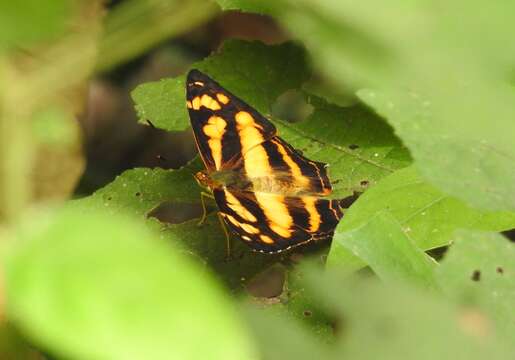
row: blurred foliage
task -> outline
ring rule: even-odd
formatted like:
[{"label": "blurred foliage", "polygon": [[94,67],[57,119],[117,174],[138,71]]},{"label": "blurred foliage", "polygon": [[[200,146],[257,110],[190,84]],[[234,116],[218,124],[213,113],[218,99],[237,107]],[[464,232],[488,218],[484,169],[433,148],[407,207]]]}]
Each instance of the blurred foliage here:
[{"label": "blurred foliage", "polygon": [[[7,258],[7,279],[8,310],[20,326],[34,341],[63,356],[81,359],[110,359],[165,358],[197,359],[210,357],[228,359],[253,358],[251,342],[229,301],[209,273],[193,265],[140,223],[124,217],[99,211],[88,215],[69,210],[50,218],[36,213],[30,224],[21,224],[16,244]],[[198,338],[202,339],[203,346],[198,346]]]},{"label": "blurred foliage", "polygon": [[[515,229],[514,112],[512,95],[514,5],[500,0],[484,4],[459,0],[433,3],[317,0],[187,0],[127,0],[106,5],[101,1],[60,0],[48,3],[0,1],[0,250],[1,258],[0,357],[8,359],[130,359],[134,358],[227,359],[434,359],[506,359],[514,356],[515,245],[496,232]],[[227,239],[215,214],[216,204],[207,200],[207,220],[199,225],[201,189],[192,176],[204,166],[197,157],[180,168],[140,167],[123,172],[113,182],[81,199],[68,200],[85,166],[79,120],[84,114],[90,77],[122,69],[168,39],[195,44],[200,41],[193,30],[204,24],[206,33],[217,27],[207,22],[232,10],[265,14],[280,24],[290,40],[269,46],[259,41],[227,39],[215,53],[189,66],[205,72],[275,122],[281,136],[311,159],[328,163],[336,198],[361,195],[346,211],[331,244],[317,244],[279,255],[256,254],[237,239]],[[184,98],[184,62],[195,57],[182,56],[171,77],[149,82],[129,81],[138,122],[172,134],[190,128]],[[450,248],[437,259],[425,251]]]}]

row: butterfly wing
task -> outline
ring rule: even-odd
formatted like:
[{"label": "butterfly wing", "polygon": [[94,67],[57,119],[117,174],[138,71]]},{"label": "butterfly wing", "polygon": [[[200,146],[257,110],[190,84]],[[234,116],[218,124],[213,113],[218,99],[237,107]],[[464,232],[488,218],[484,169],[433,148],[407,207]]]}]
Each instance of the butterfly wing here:
[{"label": "butterfly wing", "polygon": [[277,135],[275,126],[246,103],[226,90],[206,75],[193,69],[187,76],[187,105],[196,143],[200,154],[209,173],[224,173],[228,170],[237,174],[236,179],[244,179],[242,188],[229,184],[218,186],[212,189],[221,214],[229,229],[255,250],[270,253],[279,252],[311,241],[326,239],[332,236],[335,227],[343,214],[338,200],[324,199],[317,196],[330,194],[331,190],[325,164],[307,159]]},{"label": "butterfly wing", "polygon": [[274,125],[250,106],[228,91],[206,75],[197,70],[191,70],[187,77],[187,105],[197,147],[205,165],[209,172],[232,168],[241,162],[242,154],[249,149],[275,136],[276,130]]},{"label": "butterfly wing", "polygon": [[214,190],[214,195],[221,214],[229,228],[254,250],[269,253],[276,253],[313,241],[328,239],[332,236],[334,229],[343,215],[338,200],[322,199],[313,196],[295,197],[288,197],[278,194],[246,192],[226,188]]},{"label": "butterfly wing", "polygon": [[[326,195],[331,194],[332,188],[327,173],[326,164],[307,159],[286,142],[278,136],[274,136],[273,138],[253,147],[251,150],[243,154],[243,165],[246,176],[249,180],[255,184],[254,188],[256,191],[271,192],[276,192],[278,190],[291,195],[299,194]],[[285,188],[281,190],[281,185]]]}]

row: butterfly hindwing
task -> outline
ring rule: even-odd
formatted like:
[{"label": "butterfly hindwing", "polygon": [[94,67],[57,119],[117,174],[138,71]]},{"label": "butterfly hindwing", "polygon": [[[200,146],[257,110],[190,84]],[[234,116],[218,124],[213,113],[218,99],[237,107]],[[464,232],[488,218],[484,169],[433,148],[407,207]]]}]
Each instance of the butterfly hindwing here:
[{"label": "butterfly hindwing", "polygon": [[322,240],[331,237],[335,228],[343,214],[339,206],[338,200],[322,199],[313,196],[293,197],[287,197],[277,194],[245,192],[226,188],[224,189],[214,189],[213,193],[221,214],[228,227],[251,247],[255,250],[270,253],[281,251],[315,240]]},{"label": "butterfly hindwing", "polygon": [[270,206],[276,206],[276,213],[274,217],[270,218],[266,210],[262,209],[254,193],[246,192],[231,191],[227,189],[215,189],[213,192],[222,217],[231,231],[237,235],[254,250],[270,253],[281,251],[307,242],[311,240],[311,235],[307,232],[292,225],[288,225],[289,221],[282,210],[280,205],[276,203],[269,203]]}]

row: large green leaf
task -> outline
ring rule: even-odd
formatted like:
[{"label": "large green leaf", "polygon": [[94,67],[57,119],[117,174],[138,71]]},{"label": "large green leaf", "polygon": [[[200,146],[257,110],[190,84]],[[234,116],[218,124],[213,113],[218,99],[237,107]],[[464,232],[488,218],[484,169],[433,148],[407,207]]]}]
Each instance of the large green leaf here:
[{"label": "large green leaf", "polygon": [[[392,2],[336,0],[272,0],[264,2],[274,6],[273,13],[295,38],[302,40],[310,51],[314,64],[325,76],[344,89],[349,87],[374,89],[359,92],[360,97],[386,118],[409,148],[422,175],[445,192],[456,196],[477,207],[502,210],[515,209],[515,149],[512,145],[513,140],[515,111],[513,88],[509,85],[513,71],[511,60],[515,52],[511,39],[515,22],[515,7],[512,2],[494,1],[486,5],[478,1],[438,1],[430,7],[425,3],[397,1]],[[244,10],[253,11],[246,1],[231,2],[232,9],[237,3]]]},{"label": "large green leaf", "polygon": [[[216,359],[240,359],[255,358],[249,337],[228,300],[210,274],[197,266],[132,218],[104,212],[87,213],[72,208],[53,217],[41,213],[26,222],[20,230],[7,259],[6,272],[7,307],[9,316],[28,336],[42,346],[65,358],[84,359],[139,359],[143,358],[162,359],[172,358],[191,359],[211,358]],[[197,345],[202,338],[202,346]]]},{"label": "large green leaf", "polygon": [[[468,206],[458,199],[444,194],[434,187],[426,183],[419,175],[415,168],[409,167],[398,171],[383,180],[360,197],[346,213],[336,232],[328,260],[329,264],[340,265],[345,264],[352,268],[361,266],[363,264],[352,257],[347,248],[352,245],[346,241],[348,234],[366,225],[375,215],[387,211],[402,227],[403,232],[421,249],[428,250],[448,244],[454,231],[461,228],[468,229],[499,231],[515,228],[515,213],[509,212],[497,212],[479,211]],[[364,241],[355,244],[373,250],[376,245]],[[382,256],[381,251],[389,251],[388,248],[381,250],[377,247],[377,256]]]},{"label": "large green leaf", "polygon": [[513,310],[515,295],[515,244],[511,243],[505,238],[498,234],[467,231],[461,231],[453,237],[453,243],[437,272],[437,279],[445,293],[450,297],[478,314],[478,331],[488,334],[493,331],[490,319],[495,323],[496,327],[511,343],[514,350],[513,337],[515,330],[515,314]]}]

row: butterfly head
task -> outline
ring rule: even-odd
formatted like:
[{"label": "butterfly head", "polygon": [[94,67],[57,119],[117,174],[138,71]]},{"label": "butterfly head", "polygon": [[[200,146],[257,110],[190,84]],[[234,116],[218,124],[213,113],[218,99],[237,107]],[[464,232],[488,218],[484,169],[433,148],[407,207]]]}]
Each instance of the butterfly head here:
[{"label": "butterfly head", "polygon": [[205,188],[212,189],[217,185],[215,183],[207,173],[203,171],[198,171],[194,176],[199,185]]}]

